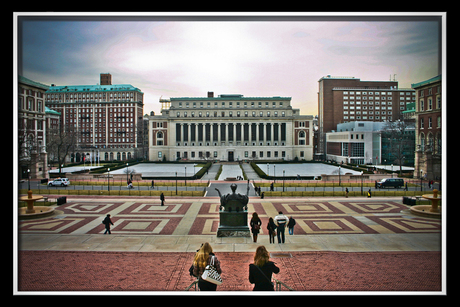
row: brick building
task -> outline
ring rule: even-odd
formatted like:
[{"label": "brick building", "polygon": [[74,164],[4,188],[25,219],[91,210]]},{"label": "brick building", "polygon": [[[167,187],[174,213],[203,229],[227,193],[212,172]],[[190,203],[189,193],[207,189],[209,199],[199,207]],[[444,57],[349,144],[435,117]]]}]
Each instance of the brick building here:
[{"label": "brick building", "polygon": [[439,75],[430,79],[417,83],[412,84],[412,88],[416,91],[415,115],[416,119],[416,137],[415,160],[415,166],[414,177],[418,178],[422,177],[428,180],[435,180],[441,178],[442,135],[441,130],[442,119],[441,115],[442,107],[442,76]]},{"label": "brick building", "polygon": [[142,145],[143,131],[143,91],[129,84],[112,84],[112,77],[109,73],[100,74],[100,84],[94,85],[73,85],[57,86],[53,85],[45,92],[45,103],[51,109],[61,113],[61,122],[63,129],[73,131],[76,135],[75,151],[69,157],[69,162],[81,162],[83,154],[88,159],[104,161],[120,160],[128,160],[138,157],[139,149]]},{"label": "brick building", "polygon": [[415,101],[415,93],[413,89],[398,89],[398,81],[362,81],[358,78],[352,77],[336,77],[328,75],[319,79],[318,106],[318,145],[316,154],[318,159],[324,158],[325,148],[325,133],[335,130],[338,124],[355,121],[367,121],[376,122],[393,121],[402,118],[402,112],[406,110],[406,105]]}]

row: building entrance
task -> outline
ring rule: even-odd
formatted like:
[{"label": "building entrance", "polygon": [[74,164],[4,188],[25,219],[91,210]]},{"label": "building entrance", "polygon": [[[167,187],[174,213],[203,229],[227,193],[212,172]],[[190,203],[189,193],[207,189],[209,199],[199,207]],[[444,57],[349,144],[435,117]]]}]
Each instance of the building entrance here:
[{"label": "building entrance", "polygon": [[233,162],[234,160],[234,153],[233,151],[229,151],[228,154],[228,160],[229,162]]}]

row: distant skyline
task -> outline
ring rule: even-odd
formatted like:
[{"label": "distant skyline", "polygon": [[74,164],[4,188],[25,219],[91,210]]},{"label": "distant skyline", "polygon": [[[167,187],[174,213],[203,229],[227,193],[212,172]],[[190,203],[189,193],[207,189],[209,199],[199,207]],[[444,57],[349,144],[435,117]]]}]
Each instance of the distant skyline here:
[{"label": "distant skyline", "polygon": [[18,56],[19,72],[25,77],[41,83],[61,85],[91,85],[99,83],[99,73],[111,72],[113,84],[131,84],[144,92],[144,113],[160,111],[159,97],[205,97],[208,91],[218,94],[242,94],[247,97],[262,96],[291,96],[293,108],[301,108],[301,114],[317,115],[318,80],[324,76],[351,76],[365,80],[388,80],[395,75],[400,88],[410,88],[411,84],[428,79],[441,73],[440,60],[441,24],[430,18],[421,18],[405,21],[393,20],[339,21],[276,21],[170,21],[126,20],[98,21],[93,18],[88,21],[62,18],[55,20],[52,15],[43,17],[38,20],[30,19],[24,20],[19,28],[20,52]]}]

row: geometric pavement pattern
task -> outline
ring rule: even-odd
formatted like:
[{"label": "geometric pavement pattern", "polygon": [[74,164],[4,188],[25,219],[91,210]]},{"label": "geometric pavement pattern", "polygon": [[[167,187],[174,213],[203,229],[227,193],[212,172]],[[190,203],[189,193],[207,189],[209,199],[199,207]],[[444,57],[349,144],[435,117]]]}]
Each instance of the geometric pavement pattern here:
[{"label": "geometric pavement pattern", "polygon": [[[21,220],[18,224],[20,233],[100,234],[104,234],[105,228],[102,221],[107,214],[111,214],[111,218],[114,224],[111,228],[112,233],[123,234],[169,235],[216,235],[219,224],[219,198],[205,198],[195,199],[169,198],[162,207],[158,199],[149,199],[143,200],[135,199],[131,201],[112,199],[72,199],[67,203],[56,208],[64,213],[50,217],[33,220]],[[251,199],[248,205],[248,220],[253,212],[257,212],[262,222],[260,234],[267,234],[266,226],[270,217],[275,217],[281,210],[287,217],[293,217],[296,221],[294,233],[299,235],[318,234],[358,234],[399,233],[426,233],[441,232],[441,220],[413,216],[400,212],[409,207],[394,201],[377,200],[351,201],[302,201],[298,199],[272,200]]]}]

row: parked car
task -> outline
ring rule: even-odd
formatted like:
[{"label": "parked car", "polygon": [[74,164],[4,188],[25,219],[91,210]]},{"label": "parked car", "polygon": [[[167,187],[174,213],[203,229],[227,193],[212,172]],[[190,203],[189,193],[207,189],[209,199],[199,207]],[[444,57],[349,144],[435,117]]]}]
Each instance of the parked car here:
[{"label": "parked car", "polygon": [[70,182],[69,182],[68,178],[59,178],[49,182],[48,185],[49,186],[68,186]]},{"label": "parked car", "polygon": [[400,188],[404,186],[404,181],[403,179],[395,178],[385,178],[387,179],[382,179],[377,185],[378,188],[390,188],[388,187]]}]

